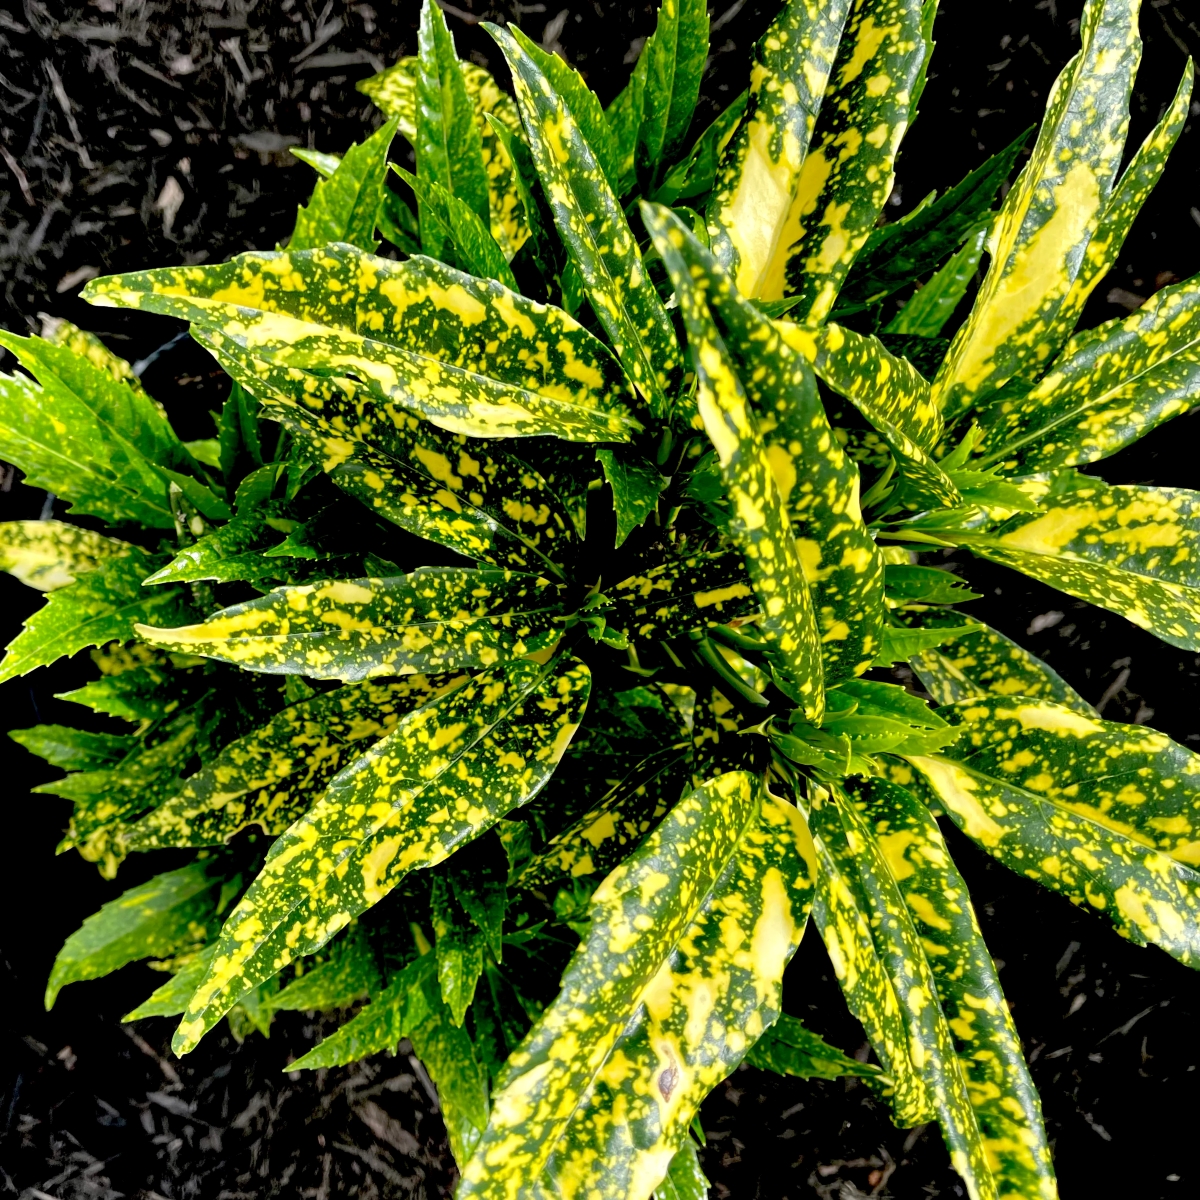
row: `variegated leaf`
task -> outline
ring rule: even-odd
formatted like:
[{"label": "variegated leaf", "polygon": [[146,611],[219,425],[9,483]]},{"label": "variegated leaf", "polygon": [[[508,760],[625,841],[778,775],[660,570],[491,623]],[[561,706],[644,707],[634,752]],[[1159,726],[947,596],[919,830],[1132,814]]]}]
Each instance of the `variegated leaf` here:
[{"label": "variegated leaf", "polygon": [[709,193],[714,184],[718,168],[726,149],[739,127],[745,115],[749,92],[743,92],[723,110],[699,136],[687,155],[668,171],[652,198],[656,202],[670,205]]},{"label": "variegated leaf", "polygon": [[778,241],[776,260],[781,260],[782,292],[759,291],[763,300],[785,295],[800,297],[791,313],[801,322],[819,322],[827,317],[858,253],[874,227],[892,190],[896,154],[909,122],[912,95],[928,51],[923,30],[922,0],[854,0],[829,78],[812,137]]},{"label": "variegated leaf", "polygon": [[162,847],[221,845],[249,825],[257,825],[265,834],[280,835],[318,801],[331,779],[393,729],[402,716],[467,681],[467,676],[414,676],[401,682],[353,684],[288,707],[261,728],[233,742],[184,785],[180,792],[140,821],[126,836],[129,849],[144,850]]},{"label": "variegated leaf", "polygon": [[995,629],[957,613],[950,620],[969,624],[970,628],[942,647],[922,651],[912,658],[911,665],[935,703],[944,705],[972,698],[1009,697],[1019,696],[1054,702],[1089,716],[1096,716],[1094,708],[1045,663]]},{"label": "variegated leaf", "polygon": [[1102,481],[1071,473],[1042,501],[1040,514],[1016,516],[994,533],[971,535],[963,541],[980,556],[1014,568],[1067,593],[1112,610],[1170,644],[1193,650],[1200,649],[1200,494],[1184,489],[1105,485]]},{"label": "variegated leaf", "polygon": [[487,25],[512,69],[515,92],[537,169],[560,235],[581,277],[596,317],[605,329],[629,377],[657,415],[665,416],[678,384],[680,361],[673,327],[644,266],[635,239],[595,149],[588,142],[579,119],[552,86],[528,48],[512,32]]},{"label": "variegated leaf", "polygon": [[851,5],[850,0],[796,0],[786,4],[756,48],[747,113],[720,167],[706,217],[714,254],[745,298],[773,300],[785,295],[787,256],[797,236],[793,211],[799,203],[803,168]]},{"label": "variegated leaf", "polygon": [[[1176,94],[1157,124],[1134,154],[1109,196],[1095,231],[1088,243],[1082,265],[1044,338],[1052,353],[1068,338],[1094,289],[1113,268],[1134,220],[1156,185],[1189,114],[1194,83],[1194,62],[1189,58]],[[1036,378],[1036,367],[1030,372]]]},{"label": "variegated leaf", "polygon": [[219,354],[243,352],[253,363],[293,367],[322,376],[352,375],[370,392],[452,432],[481,437],[549,435],[584,441],[624,441],[638,425],[628,408],[629,393],[618,366],[601,343],[561,310],[528,301],[493,281],[475,279],[419,255],[399,264],[342,245],[291,254],[246,254],[224,264],[140,272],[93,281],[86,297],[94,303],[137,308],[191,320],[195,337]]},{"label": "variegated leaf", "polygon": [[25,520],[0,523],[0,569],[9,573],[28,586],[46,592],[72,584],[78,577],[125,553],[128,548],[127,544],[80,527],[56,520]]},{"label": "variegated leaf", "polygon": [[[323,962],[306,970],[270,998],[269,1005],[273,1011],[314,1011],[326,1012],[347,1008],[356,1001],[372,995],[381,990],[382,981],[375,952],[360,925],[355,925],[332,943],[330,956]],[[175,1013],[168,1015],[179,1015],[185,1011],[187,1000],[204,977],[201,973]]]},{"label": "variegated leaf", "polygon": [[940,710],[947,719],[966,725],[966,736],[936,757],[909,756],[945,811],[982,848],[1020,874],[1036,880],[1079,905],[1100,910],[1114,922],[1119,933],[1138,944],[1155,943],[1187,965],[1200,966],[1200,869],[1200,757],[1145,727],[1105,722],[1052,702],[988,697],[961,701]]},{"label": "variegated leaf", "polygon": [[828,423],[807,357],[791,347],[775,327],[737,294],[729,278],[687,238],[680,250],[693,271],[703,275],[711,313],[757,416],[777,490],[787,510],[804,573],[812,591],[827,683],[864,672],[877,653],[882,603],[882,560],[860,514],[858,469],[845,455]]},{"label": "variegated leaf", "polygon": [[195,625],[164,629],[138,624],[137,633],[150,644],[233,663],[250,670],[353,682],[374,677],[487,666],[550,648],[559,638],[565,614],[559,588],[541,577],[505,571],[430,567],[402,576],[380,579],[337,580],[280,589],[222,611]]},{"label": "variegated leaf", "polygon": [[[529,235],[529,228],[521,211],[520,196],[514,177],[512,158],[503,139],[497,140],[495,128],[486,118],[490,115],[515,136],[521,135],[520,119],[511,97],[500,90],[489,71],[470,62],[459,61],[458,65],[480,129],[482,155],[488,180],[489,200],[489,225],[492,235],[510,260]],[[416,141],[416,56],[402,57],[394,66],[357,84],[358,90],[368,95],[383,112],[399,120],[399,132],[412,142]]]},{"label": "variegated leaf", "polygon": [[654,1193],[655,1200],[707,1200],[710,1182],[704,1174],[699,1159],[696,1144],[689,1136],[671,1159],[666,1176]]},{"label": "variegated leaf", "polygon": [[499,1084],[488,1129],[464,1173],[459,1193],[465,1198],[507,1200],[558,1195],[568,1186],[598,1197],[646,1200],[663,1179],[701,1101],[736,1065],[778,1013],[782,970],[800,941],[816,873],[805,826],[794,808],[770,796],[760,800],[755,781],[745,773],[729,773],[707,784],[677,805],[639,849],[609,876],[592,898],[591,930],[564,975],[560,995],[511,1057]]},{"label": "variegated leaf", "polygon": [[750,1051],[746,1060],[754,1067],[796,1077],[831,1079],[851,1076],[869,1080],[878,1084],[885,1078],[877,1065],[851,1058],[830,1045],[796,1018],[782,1014]]},{"label": "variegated leaf", "polygon": [[671,556],[666,560],[608,586],[605,595],[612,606],[601,609],[610,627],[619,629],[635,640],[664,640],[694,629],[709,628],[758,611],[759,605],[741,556],[734,552],[726,551],[707,555]]},{"label": "variegated leaf", "polygon": [[542,886],[563,877],[571,878],[609,872],[653,829],[680,797],[687,779],[687,743],[682,746],[664,750],[645,759],[603,795],[597,804],[550,841],[543,852],[530,862],[519,877],[519,886],[527,888]]},{"label": "variegated leaf", "polygon": [[1160,291],[1136,312],[1073,337],[1048,373],[1024,396],[1000,396],[978,414],[983,435],[977,450],[985,465],[1002,462],[1007,473],[1030,474],[1089,463],[1109,456],[1171,418],[1192,408],[1200,381],[1200,283],[1190,281]]},{"label": "variegated leaf", "polygon": [[1004,385],[1015,375],[1049,361],[1057,347],[1052,334],[1055,319],[1083,265],[1086,250],[1103,213],[1121,157],[1128,121],[1128,99],[1141,51],[1135,23],[1139,0],[1090,0],[1081,23],[1082,48],[1056,80],[1033,154],[1002,205],[989,241],[990,266],[968,320],[957,333],[934,387],[935,398],[951,422],[970,409],[979,397]]},{"label": "variegated leaf", "polygon": [[903,487],[901,495],[915,507],[955,506],[963,500],[950,476],[933,460],[931,452],[941,434],[941,416],[931,399],[930,386],[906,359],[896,357],[876,338],[858,334],[831,323],[817,330],[782,320],[775,325],[785,342],[813,362],[815,371],[837,392],[845,397],[879,433],[899,466]]},{"label": "variegated leaf", "polygon": [[385,897],[411,870],[434,866],[536,793],[553,772],[582,717],[590,690],[590,672],[579,661],[556,659],[544,666],[525,659],[475,676],[468,683],[406,715],[391,733],[335,778],[319,802],[274,843],[262,871],[228,919],[208,976],[195,995],[172,1043],[177,1053],[187,1053],[235,1001],[297,957],[314,951],[353,918]]},{"label": "variegated leaf", "polygon": [[788,692],[812,718],[819,717],[823,702],[821,641],[809,588],[768,454],[745,391],[709,311],[706,285],[689,264],[705,252],[669,209],[643,205],[643,217],[671,277],[688,332],[689,349],[697,379],[696,408],[717,453],[733,512],[730,536],[744,556],[752,584],[765,614],[758,628],[788,681]]},{"label": "variegated leaf", "polygon": [[272,416],[299,439],[339,487],[402,528],[472,558],[509,568],[538,570],[560,575],[575,540],[572,521],[552,488],[536,470],[496,444],[442,431],[389,401],[378,401],[362,388],[336,384],[293,368],[267,366],[260,374],[240,354],[228,359],[235,374],[257,387]]},{"label": "variegated leaf", "polygon": [[890,1099],[896,1124],[910,1128],[935,1119],[935,1110],[925,1081],[914,1061],[904,1010],[904,1001],[877,948],[859,890],[856,866],[848,846],[836,803],[828,788],[810,783],[808,804],[804,805],[819,867],[812,913],[849,1009],[860,1022],[891,1083]]},{"label": "variegated leaf", "polygon": [[973,1196],[988,1200],[1012,1194],[1037,1200],[1057,1200],[1057,1190],[1039,1102],[993,963],[982,938],[965,884],[953,863],[935,821],[923,805],[901,788],[877,779],[849,794],[834,791],[847,848],[880,958],[894,982],[908,1032],[912,1058],[928,1089],[952,1162]]}]

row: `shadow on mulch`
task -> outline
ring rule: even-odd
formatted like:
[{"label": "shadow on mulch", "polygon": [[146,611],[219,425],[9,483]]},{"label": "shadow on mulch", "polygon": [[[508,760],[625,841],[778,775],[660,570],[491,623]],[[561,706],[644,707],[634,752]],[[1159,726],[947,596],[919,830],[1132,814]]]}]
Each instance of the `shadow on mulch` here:
[{"label": "shadow on mulch", "polygon": [[[30,0],[0,10],[0,326],[24,332],[43,310],[93,329],[130,360],[147,359],[181,326],[142,314],[91,309],[77,297],[92,275],[181,262],[213,262],[285,239],[314,176],[286,152],[289,144],[339,152],[379,123],[353,83],[414,49],[418,0],[376,4],[286,0]],[[285,1067],[335,1024],[284,1013],[270,1035],[238,1045],[223,1027],[182,1063],[168,1056],[170,1021],[122,1027],[117,1020],[162,980],[138,965],[108,980],[67,988],[53,1014],[40,1011],[41,989],[60,941],[104,900],[171,864],[141,855],[110,885],[74,856],[52,857],[67,811],[63,801],[24,794],[55,772],[15,748],[4,760],[11,796],[3,890],[5,1049],[0,1055],[0,1192],[31,1197],[102,1197],[445,1196],[454,1178],[434,1095],[408,1047],[341,1070],[286,1075]],[[950,830],[1041,1091],[1065,1200],[1092,1195],[1186,1196],[1198,1185],[1186,1140],[1163,1138],[1177,1114],[1194,1108],[1200,980],[1161,953],[1124,944],[1099,921],[1001,868]],[[935,1128],[896,1131],[868,1092],[852,1081],[798,1082],[743,1068],[704,1104],[705,1165],[718,1200],[962,1196]],[[903,215],[931,188],[944,189],[1039,118],[1051,81],[1074,49],[1082,0],[944,0],[930,82],[900,163],[890,216]],[[998,568],[964,558],[959,569],[985,597],[973,611],[1045,657],[1110,719],[1152,722],[1188,746],[1200,742],[1200,658],[1170,648],[1119,619]],[[622,85],[657,4],[583,0],[491,6],[463,0],[447,12],[461,51],[505,76],[479,19],[513,18],[580,68],[606,102]],[[1200,142],[1190,126],[1114,271],[1088,307],[1087,324],[1111,318],[1200,265]],[[1200,25],[1181,2],[1151,0],[1142,14],[1146,56],[1135,97],[1131,147],[1147,132],[1176,85],[1187,49],[1200,50]],[[227,382],[205,354],[185,338],[148,365],[142,380],[171,410],[186,438],[204,436]],[[700,120],[708,119],[744,85],[749,48],[777,10],[778,0],[723,0],[714,7],[713,51]],[[787,975],[784,1004],[839,1045],[865,1054],[862,1031],[846,1012],[819,941],[810,934]],[[1199,486],[1188,416],[1098,468],[1109,481]],[[83,682],[87,664],[63,663],[0,687],[7,726],[79,719],[55,694]],[[0,611],[9,637],[38,600],[7,577],[0,577]],[[0,491],[2,519],[39,516],[43,495],[18,488]]]}]

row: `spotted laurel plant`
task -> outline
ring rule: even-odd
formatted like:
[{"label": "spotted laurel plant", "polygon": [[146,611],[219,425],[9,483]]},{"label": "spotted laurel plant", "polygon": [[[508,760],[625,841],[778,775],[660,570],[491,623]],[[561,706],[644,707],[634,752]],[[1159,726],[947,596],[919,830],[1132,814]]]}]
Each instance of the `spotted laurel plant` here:
[{"label": "spotted laurel plant", "polygon": [[[1040,1108],[993,965],[939,823],[952,823],[991,856],[1191,966],[1200,965],[1200,757],[1149,728],[1108,723],[1046,665],[954,605],[974,599],[941,554],[952,547],[1047,582],[1193,652],[1200,649],[1200,495],[1180,489],[1109,485],[1082,471],[1188,407],[1200,373],[1200,283],[1169,286],[1131,316],[1077,332],[1081,312],[1159,176],[1189,110],[1192,67],[1159,124],[1119,174],[1138,52],[1137,0],[1091,0],[1033,146],[1014,145],[899,221],[882,223],[899,143],[915,116],[929,58],[935,0],[789,0],[757,49],[749,90],[704,130],[693,119],[709,39],[705,0],[666,0],[627,87],[606,110],[577,73],[514,29],[489,27],[511,71],[514,97],[457,54],[438,6],[425,4],[418,53],[361,85],[388,121],[344,156],[300,153],[322,176],[285,250],[92,281],[89,300],[182,318],[233,379],[214,440],[183,444],[122,362],[69,326],[47,339],[0,338],[26,369],[0,387],[0,452],[87,520],[4,525],[3,565],[50,596],[0,664],[4,679],[94,645],[99,676],[67,698],[129,723],[120,734],[41,726],[13,736],[69,773],[43,789],[75,801],[66,842],[110,874],[130,852],[191,849],[192,860],[131,890],[84,922],[59,953],[47,993],[151,955],[172,974],[128,1019],[182,1013],[173,1046],[184,1055],[222,1018],[263,1030],[277,1010],[362,1008],[291,1068],[344,1063],[410,1039],[439,1088],[464,1198],[703,1196],[698,1106],[741,1061],[799,1075],[859,1074],[906,1127],[936,1120],[972,1198],[1052,1198],[1057,1191]],[[786,1015],[781,976],[811,920],[877,1059],[858,1064]],[[397,134],[414,146],[416,174],[388,167]]]}]

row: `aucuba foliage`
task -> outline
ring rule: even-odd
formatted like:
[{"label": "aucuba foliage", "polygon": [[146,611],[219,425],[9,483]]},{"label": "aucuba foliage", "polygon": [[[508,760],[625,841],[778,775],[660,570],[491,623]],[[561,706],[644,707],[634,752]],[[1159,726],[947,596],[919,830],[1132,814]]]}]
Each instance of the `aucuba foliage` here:
[{"label": "aucuba foliage", "polygon": [[[882,221],[897,155],[927,75],[936,0],[789,0],[757,49],[748,91],[704,129],[694,119],[709,30],[704,0],[666,0],[627,87],[606,109],[578,74],[513,28],[489,28],[511,71],[514,97],[457,54],[440,8],[424,4],[418,54],[363,84],[387,122],[344,155],[301,153],[322,176],[285,249],[92,281],[88,299],[182,318],[233,379],[213,439],[184,445],[127,367],[85,333],[62,324],[46,339],[0,336],[27,373],[0,377],[0,454],[68,505],[72,519],[0,526],[0,566],[49,596],[0,664],[3,679],[93,646],[98,678],[64,697],[123,723],[119,731],[42,726],[13,735],[68,774],[45,788],[75,803],[66,840],[111,875],[129,852],[173,848],[195,855],[90,916],[59,954],[47,993],[153,955],[173,976],[129,1016],[182,1015],[174,1046],[184,1054],[221,1018],[265,1031],[277,1010],[365,1005],[295,1068],[341,1064],[410,1039],[438,1085],[465,1197],[701,1197],[707,1188],[692,1132],[701,1100],[742,1061],[804,1076],[858,1075],[907,1126],[936,1119],[973,1200],[1057,1195],[1040,1108],[998,980],[939,818],[1006,864],[1193,966],[1200,962],[1200,758],[1152,729],[1111,724],[1035,657],[956,607],[978,597],[921,552],[954,547],[1053,584],[1191,651],[1200,650],[1200,498],[1180,488],[1108,485],[1085,468],[1189,407],[1200,375],[1200,286],[1166,288],[1135,315],[1080,331],[1074,328],[1183,128],[1193,76],[1119,175],[1138,53],[1137,0],[1092,0],[1032,148],[1021,140],[900,221]],[[811,919],[879,1061],[858,1064],[784,1013],[783,972]],[[416,172],[388,169],[395,136],[413,144]],[[908,660],[919,684],[900,685],[890,668]]]}]

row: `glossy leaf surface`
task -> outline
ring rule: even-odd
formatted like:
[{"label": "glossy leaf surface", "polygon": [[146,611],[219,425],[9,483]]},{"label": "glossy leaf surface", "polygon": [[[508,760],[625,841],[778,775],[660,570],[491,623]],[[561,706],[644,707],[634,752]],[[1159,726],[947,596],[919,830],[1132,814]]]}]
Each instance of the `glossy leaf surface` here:
[{"label": "glossy leaf surface", "polygon": [[467,684],[405,716],[391,733],[334,780],[320,801],[273,845],[262,871],[226,922],[210,972],[194,996],[173,1043],[177,1053],[186,1053],[234,1002],[296,957],[316,950],[351,919],[384,898],[410,870],[436,865],[512,809],[529,800],[552,774],[582,716],[590,689],[590,673],[580,662],[555,660],[545,667],[526,660],[475,676]]},{"label": "glossy leaf surface", "polygon": [[591,930],[563,978],[559,997],[512,1056],[493,1101],[492,1120],[460,1184],[463,1197],[505,1197],[551,1194],[567,1179],[600,1195],[645,1200],[664,1178],[700,1101],[715,1083],[728,1074],[778,1012],[781,971],[800,940],[816,867],[804,853],[805,832],[796,810],[770,797],[760,803],[751,776],[731,772],[705,785],[677,806],[633,855],[607,879],[592,899]]},{"label": "glossy leaf surface", "polygon": [[422,568],[410,575],[383,579],[338,580],[282,589],[225,610],[199,624],[170,629],[138,626],[139,635],[153,644],[234,663],[251,670],[353,681],[379,676],[492,665],[547,648],[557,640],[563,614],[557,587],[540,577],[493,570],[474,571],[457,568]]},{"label": "glossy leaf surface", "polygon": [[112,558],[125,554],[126,544],[81,527],[54,520],[24,520],[0,523],[0,568],[30,587],[47,592],[69,585],[79,576],[95,569]]},{"label": "glossy leaf surface", "polygon": [[636,423],[624,405],[628,393],[618,368],[602,345],[562,311],[521,298],[495,282],[475,279],[419,256],[399,264],[341,245],[293,254],[248,254],[217,266],[170,268],[111,277],[91,283],[89,297],[95,303],[133,307],[191,320],[198,339],[220,355],[225,342],[255,363],[293,367],[322,375],[351,374],[378,397],[392,401],[449,431],[484,437],[548,434],[579,440],[624,441]]}]

